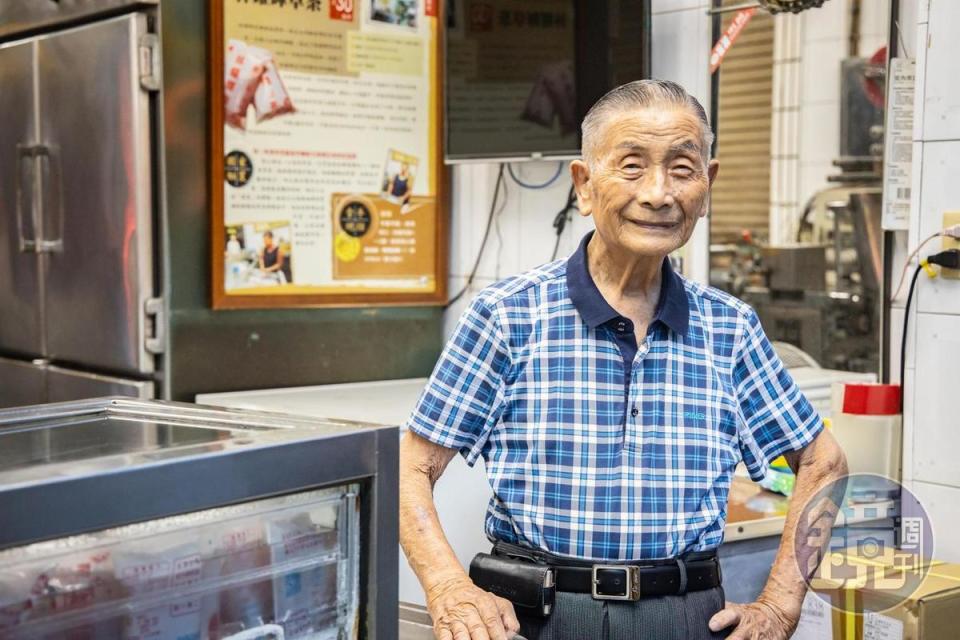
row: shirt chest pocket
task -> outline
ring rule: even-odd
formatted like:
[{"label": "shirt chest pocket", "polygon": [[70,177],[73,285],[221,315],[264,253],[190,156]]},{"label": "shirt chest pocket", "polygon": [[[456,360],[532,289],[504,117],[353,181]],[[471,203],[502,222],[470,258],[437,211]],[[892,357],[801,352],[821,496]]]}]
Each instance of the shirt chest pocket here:
[{"label": "shirt chest pocket", "polygon": [[[711,470],[719,474],[733,469],[740,460],[736,405],[731,398],[720,390],[685,387],[672,392],[663,392],[641,403],[635,424],[627,430],[627,448],[635,454],[639,454],[647,468],[671,468]],[[628,428],[632,423],[628,417]]]}]

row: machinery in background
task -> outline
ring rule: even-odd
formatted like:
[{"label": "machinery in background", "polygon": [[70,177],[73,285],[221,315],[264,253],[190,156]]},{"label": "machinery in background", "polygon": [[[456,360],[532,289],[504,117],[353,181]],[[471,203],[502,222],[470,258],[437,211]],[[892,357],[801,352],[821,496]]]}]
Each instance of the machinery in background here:
[{"label": "machinery in background", "polygon": [[786,245],[763,246],[747,236],[737,245],[716,245],[711,247],[714,269],[711,274],[713,283],[742,299],[756,309],[765,330],[772,340],[793,344],[809,354],[824,368],[861,372],[877,372],[879,367],[878,343],[881,299],[881,244],[880,225],[881,201],[879,188],[859,187],[833,187],[816,194],[799,234],[802,241]]}]

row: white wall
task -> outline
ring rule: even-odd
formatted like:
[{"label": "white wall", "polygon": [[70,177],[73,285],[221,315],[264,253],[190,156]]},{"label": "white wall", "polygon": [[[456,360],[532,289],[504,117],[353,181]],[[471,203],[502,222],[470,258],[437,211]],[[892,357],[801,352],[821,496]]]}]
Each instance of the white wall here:
[{"label": "white wall", "polygon": [[[904,438],[904,481],[919,497],[933,519],[936,558],[960,563],[960,444],[960,413],[956,401],[960,387],[960,281],[939,279],[931,281],[921,275],[917,288],[917,300],[909,322],[916,330],[909,335],[906,380],[906,408]],[[907,50],[917,58],[913,170],[913,197],[909,246],[916,246],[919,240],[941,228],[943,211],[960,210],[960,86],[956,80],[960,50],[960,4],[954,0],[915,0],[911,3],[916,20],[912,26],[902,20],[904,30],[915,30],[915,38],[908,39]],[[898,342],[903,311],[899,312],[892,341]],[[931,243],[929,253],[939,249],[937,243]],[[898,304],[902,309],[903,295]]]},{"label": "white wall", "polygon": [[[507,177],[508,196],[490,238],[471,290],[456,304],[447,311],[445,317],[445,335],[449,335],[457,319],[471,296],[485,286],[501,278],[532,268],[549,260],[556,238],[552,226],[554,216],[564,204],[570,187],[569,169],[565,165],[562,179],[549,188],[541,191],[523,190]],[[652,75],[657,78],[675,80],[700,100],[709,111],[709,89],[708,62],[710,46],[710,18],[706,12],[710,0],[652,0]],[[450,291],[455,294],[463,287],[476,259],[487,219],[498,167],[492,164],[457,165],[453,172],[453,198],[451,232],[451,262]],[[684,256],[684,270],[687,276],[706,282],[708,275],[708,226],[705,218],[699,224]],[[569,255],[583,235],[593,227],[592,221],[575,214],[574,222],[568,226],[561,239],[559,257]],[[523,180],[533,183],[542,182],[552,176],[556,166],[554,162],[514,164],[514,169]]]}]

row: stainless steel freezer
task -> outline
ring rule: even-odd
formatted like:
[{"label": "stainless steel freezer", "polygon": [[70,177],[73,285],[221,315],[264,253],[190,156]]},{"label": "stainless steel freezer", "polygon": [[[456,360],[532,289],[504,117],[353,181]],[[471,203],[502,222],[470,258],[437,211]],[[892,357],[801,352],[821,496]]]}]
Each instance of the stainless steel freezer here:
[{"label": "stainless steel freezer", "polygon": [[0,638],[330,638],[395,638],[397,634],[397,429],[346,422],[311,420],[277,414],[198,408],[191,405],[112,398],[0,410]]}]

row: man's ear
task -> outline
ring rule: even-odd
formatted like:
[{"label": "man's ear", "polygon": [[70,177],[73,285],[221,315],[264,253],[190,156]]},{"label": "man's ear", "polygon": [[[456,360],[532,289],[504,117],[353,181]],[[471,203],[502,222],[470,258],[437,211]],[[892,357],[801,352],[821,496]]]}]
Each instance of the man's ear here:
[{"label": "man's ear", "polygon": [[708,165],[708,176],[710,185],[712,186],[718,174],[719,170],[719,163],[717,159],[712,159]]},{"label": "man's ear", "polygon": [[708,164],[707,172],[709,184],[708,189],[703,201],[703,205],[699,214],[700,219],[704,217],[708,214],[711,196],[711,188],[718,174],[719,168],[719,161],[713,158]]},{"label": "man's ear", "polygon": [[579,212],[584,216],[589,216],[592,212],[592,204],[590,191],[590,173],[589,166],[582,160],[578,159],[571,162],[570,169],[574,188],[576,193]]}]

